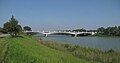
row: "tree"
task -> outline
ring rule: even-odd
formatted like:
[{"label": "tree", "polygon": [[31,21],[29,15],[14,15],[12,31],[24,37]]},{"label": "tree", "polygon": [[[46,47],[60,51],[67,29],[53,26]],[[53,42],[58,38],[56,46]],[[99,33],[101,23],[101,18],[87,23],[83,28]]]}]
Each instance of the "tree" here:
[{"label": "tree", "polygon": [[105,28],[103,27],[101,27],[96,30],[99,32],[104,32],[105,30]]},{"label": "tree", "polygon": [[16,36],[22,29],[21,25],[18,25],[18,22],[14,17],[13,15],[12,18],[8,21],[10,22],[6,22],[3,27],[7,33],[8,32],[11,36]]},{"label": "tree", "polygon": [[83,27],[82,29],[77,29],[72,31],[79,32],[85,32],[86,31]]},{"label": "tree", "polygon": [[2,28],[0,26],[0,32],[2,32]]},{"label": "tree", "polygon": [[98,34],[102,35],[113,36],[120,36],[120,26],[116,27],[118,26],[113,26],[115,27],[110,27],[104,28],[102,27],[97,29]]},{"label": "tree", "polygon": [[101,35],[105,34],[105,28],[103,27],[101,27],[97,29],[98,34],[103,34]]},{"label": "tree", "polygon": [[118,26],[119,31],[120,30],[120,26]]},{"label": "tree", "polygon": [[0,32],[5,33],[7,33],[5,29],[0,27]]},{"label": "tree", "polygon": [[31,28],[28,26],[26,26],[22,28],[26,31],[31,31]]},{"label": "tree", "polygon": [[118,33],[118,36],[120,36],[120,26],[118,26],[118,31],[119,29]]}]

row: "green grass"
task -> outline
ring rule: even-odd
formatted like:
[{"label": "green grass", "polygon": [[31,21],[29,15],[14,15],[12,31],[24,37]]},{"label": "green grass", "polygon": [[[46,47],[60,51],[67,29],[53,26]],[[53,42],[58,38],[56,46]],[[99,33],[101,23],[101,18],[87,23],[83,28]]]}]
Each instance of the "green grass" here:
[{"label": "green grass", "polygon": [[43,45],[38,42],[35,38],[28,36],[23,35],[23,39],[22,37],[12,38],[8,37],[2,38],[0,38],[0,63],[96,63],[92,61],[89,61],[83,59],[80,59],[76,57],[71,54],[70,54],[56,50]]},{"label": "green grass", "polygon": [[42,44],[53,49],[65,52],[71,54],[76,57],[88,60],[97,61],[103,63],[120,63],[120,52],[119,51],[115,51],[111,49],[112,50],[104,51],[103,51],[96,49],[84,47],[80,47],[79,45],[68,44],[60,43],[52,41],[48,41],[44,42],[41,42],[41,44]]}]

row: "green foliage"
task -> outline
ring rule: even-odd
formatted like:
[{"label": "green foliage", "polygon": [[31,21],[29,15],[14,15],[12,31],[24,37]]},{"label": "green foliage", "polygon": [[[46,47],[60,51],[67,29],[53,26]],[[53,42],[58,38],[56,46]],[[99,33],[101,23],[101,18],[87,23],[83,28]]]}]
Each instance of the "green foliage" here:
[{"label": "green foliage", "polygon": [[7,33],[7,31],[3,28],[0,27],[0,32],[5,33]]},{"label": "green foliage", "polygon": [[58,50],[69,53],[76,57],[88,60],[101,62],[102,63],[120,63],[120,52],[117,52],[111,49],[107,51],[104,52],[100,50],[96,49],[88,48],[84,47],[80,47],[79,45],[63,44],[54,42],[42,42],[42,44],[48,47]]},{"label": "green foliage", "polygon": [[87,30],[83,28],[79,29],[76,29],[71,31],[80,32],[96,32],[96,30]]},{"label": "green foliage", "polygon": [[0,26],[0,32],[2,32],[2,28]]},{"label": "green foliage", "polygon": [[86,30],[82,28],[83,29],[79,29],[73,30],[71,31],[80,32],[85,32]]},{"label": "green foliage", "polygon": [[112,53],[116,52],[112,49],[111,49],[106,52],[108,53]]},{"label": "green foliage", "polygon": [[97,29],[97,32],[101,34],[104,34],[105,28],[103,27],[101,27]]},{"label": "green foliage", "polygon": [[12,36],[16,36],[22,29],[22,28],[19,24],[18,26],[18,22],[14,17],[13,15],[12,17],[9,21],[8,23],[7,21],[4,25],[3,29],[7,32]]},{"label": "green foliage", "polygon": [[80,59],[75,57],[71,54],[70,54],[63,52],[50,48],[47,47],[41,44],[39,44],[41,43],[37,41],[36,38],[29,36],[21,36],[23,37],[19,37],[9,38],[11,37],[1,38],[0,41],[0,63],[96,63],[92,61],[83,60],[85,59]]},{"label": "green foliage", "polygon": [[26,31],[31,31],[31,28],[28,26],[26,26],[22,28]]},{"label": "green foliage", "polygon": [[117,27],[117,26],[113,27],[109,27],[105,28],[102,27],[97,29],[98,35],[102,35],[113,36],[120,36],[120,26]]},{"label": "green foliage", "polygon": [[71,46],[69,44],[65,44],[64,46],[65,48],[69,48]]}]

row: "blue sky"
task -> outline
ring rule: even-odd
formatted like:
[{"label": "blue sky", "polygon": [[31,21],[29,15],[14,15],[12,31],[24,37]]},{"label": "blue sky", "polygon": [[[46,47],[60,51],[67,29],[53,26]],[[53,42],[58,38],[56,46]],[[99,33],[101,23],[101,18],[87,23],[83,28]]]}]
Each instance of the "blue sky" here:
[{"label": "blue sky", "polygon": [[39,29],[40,30],[50,30],[67,29],[73,29],[80,28],[91,29],[95,29],[102,26],[104,27],[111,26],[120,25],[120,0],[0,0],[0,27],[4,26],[3,25],[3,23],[7,22],[11,17],[12,13],[13,14],[22,26],[28,25],[32,27],[35,30]]}]

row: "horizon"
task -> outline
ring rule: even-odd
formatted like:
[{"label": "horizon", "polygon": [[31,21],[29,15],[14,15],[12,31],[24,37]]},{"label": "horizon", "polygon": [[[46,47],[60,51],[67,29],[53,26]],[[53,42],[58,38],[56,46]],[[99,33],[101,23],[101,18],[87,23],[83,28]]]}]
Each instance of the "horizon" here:
[{"label": "horizon", "polygon": [[88,29],[96,29],[100,27],[118,26],[120,25],[120,0],[79,0],[81,1],[77,0],[73,1],[73,0],[54,0],[35,0],[27,1],[29,0],[0,0],[0,10],[1,8],[0,15],[0,27],[2,27],[5,22],[9,21],[9,20],[13,14],[15,17],[19,22],[22,26],[29,26],[34,30],[51,30],[68,29],[77,29],[81,28]]}]

